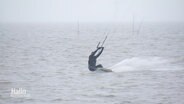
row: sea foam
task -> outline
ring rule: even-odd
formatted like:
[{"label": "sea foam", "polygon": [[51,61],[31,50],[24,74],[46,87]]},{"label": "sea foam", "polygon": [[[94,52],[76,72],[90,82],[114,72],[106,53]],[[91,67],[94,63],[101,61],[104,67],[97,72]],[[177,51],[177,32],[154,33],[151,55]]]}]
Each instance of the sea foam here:
[{"label": "sea foam", "polygon": [[137,71],[148,70],[157,71],[174,70],[178,70],[182,68],[179,65],[173,64],[173,60],[167,59],[168,58],[156,57],[134,57],[126,59],[125,59],[120,62],[116,64],[109,68],[114,72],[118,72],[131,71]]}]

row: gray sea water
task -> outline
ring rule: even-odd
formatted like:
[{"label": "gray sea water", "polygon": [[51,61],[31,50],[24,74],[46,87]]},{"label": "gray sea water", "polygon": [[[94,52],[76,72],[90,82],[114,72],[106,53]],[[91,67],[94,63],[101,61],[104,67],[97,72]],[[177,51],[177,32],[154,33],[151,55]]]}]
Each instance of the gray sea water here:
[{"label": "gray sea water", "polygon": [[[24,24],[1,24],[0,27],[0,104],[184,104],[184,24],[178,24],[174,23],[166,24],[156,24],[150,23],[141,25],[136,24],[133,31],[131,24],[80,24],[79,26],[76,24]],[[105,45],[105,49],[101,56],[99,57],[98,62],[107,68],[111,68],[114,72],[108,73],[98,71],[94,72],[90,72],[87,67],[88,56],[96,47],[97,43],[105,38],[107,32],[109,34]],[[11,96],[12,92],[11,93],[12,88],[18,89],[21,88],[27,91],[23,96],[17,95]]]}]

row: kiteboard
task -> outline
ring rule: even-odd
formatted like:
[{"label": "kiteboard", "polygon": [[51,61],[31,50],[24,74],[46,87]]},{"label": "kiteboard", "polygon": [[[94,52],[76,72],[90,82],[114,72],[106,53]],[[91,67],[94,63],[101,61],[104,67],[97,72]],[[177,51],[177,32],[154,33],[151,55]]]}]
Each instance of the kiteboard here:
[{"label": "kiteboard", "polygon": [[103,68],[98,68],[96,69],[101,71],[108,72],[112,72],[112,70],[111,69]]}]

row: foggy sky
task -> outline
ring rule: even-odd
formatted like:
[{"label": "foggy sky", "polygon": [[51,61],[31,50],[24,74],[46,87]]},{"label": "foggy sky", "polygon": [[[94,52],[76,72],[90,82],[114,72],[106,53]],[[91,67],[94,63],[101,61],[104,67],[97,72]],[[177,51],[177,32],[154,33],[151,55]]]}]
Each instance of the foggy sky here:
[{"label": "foggy sky", "polygon": [[76,21],[83,22],[132,22],[133,17],[134,17],[135,21],[141,21],[141,20],[149,22],[184,22],[184,0],[0,0],[0,22],[36,22],[78,22]]}]

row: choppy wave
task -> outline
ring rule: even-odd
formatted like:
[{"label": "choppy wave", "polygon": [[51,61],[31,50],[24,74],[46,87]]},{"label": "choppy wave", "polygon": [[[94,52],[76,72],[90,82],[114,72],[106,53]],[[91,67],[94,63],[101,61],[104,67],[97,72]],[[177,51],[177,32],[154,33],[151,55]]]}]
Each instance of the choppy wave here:
[{"label": "choppy wave", "polygon": [[131,58],[125,59],[122,61],[118,63],[111,67],[110,68],[113,72],[117,72],[132,71],[138,71],[147,70],[158,71],[173,70],[173,71],[176,70],[181,70],[182,68],[181,66],[175,63],[175,61],[179,61],[178,60],[168,59],[170,58],[156,57],[133,57]]}]

